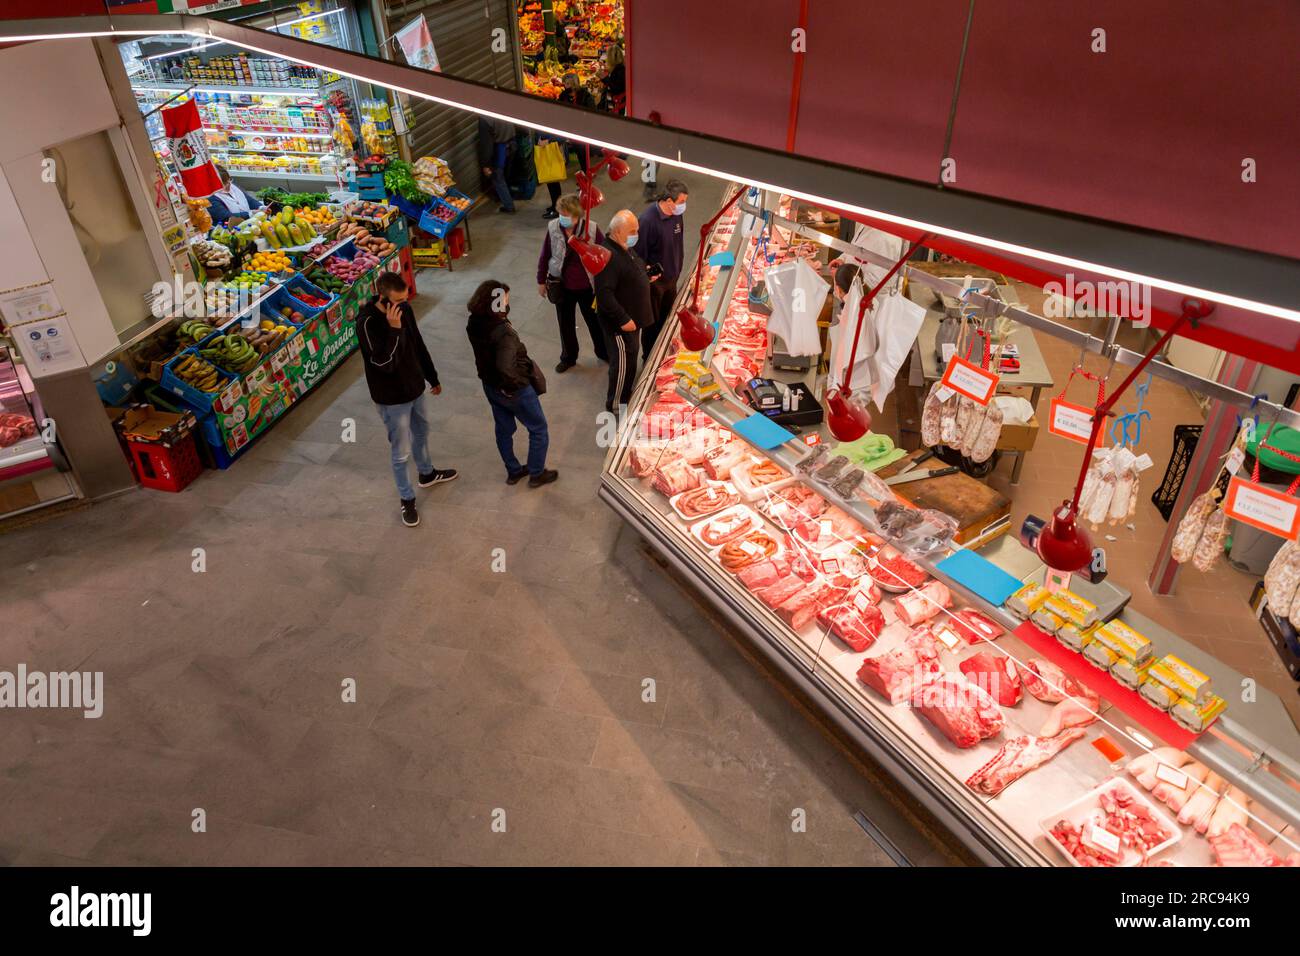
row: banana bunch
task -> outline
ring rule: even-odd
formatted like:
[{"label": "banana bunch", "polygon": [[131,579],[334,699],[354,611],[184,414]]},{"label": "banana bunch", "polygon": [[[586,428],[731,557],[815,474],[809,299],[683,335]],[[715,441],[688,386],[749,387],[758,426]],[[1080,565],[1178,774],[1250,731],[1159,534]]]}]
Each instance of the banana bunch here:
[{"label": "banana bunch", "polygon": [[196,344],[215,331],[213,327],[199,320],[186,320],[179,325],[177,329],[178,342],[185,346]]},{"label": "banana bunch", "polygon": [[192,355],[185,356],[172,367],[173,373],[184,382],[201,391],[209,393],[219,392],[225,383],[215,367],[207,362]]},{"label": "banana bunch", "polygon": [[261,355],[249,340],[237,334],[226,334],[213,339],[209,346],[198,353],[215,365],[228,371],[238,373],[244,373],[252,369],[261,360]]}]

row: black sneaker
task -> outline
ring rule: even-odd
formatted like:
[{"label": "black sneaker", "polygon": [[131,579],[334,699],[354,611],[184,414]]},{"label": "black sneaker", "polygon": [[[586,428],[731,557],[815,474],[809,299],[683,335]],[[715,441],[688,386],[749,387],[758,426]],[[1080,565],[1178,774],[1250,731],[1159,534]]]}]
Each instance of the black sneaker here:
[{"label": "black sneaker", "polygon": [[537,475],[530,477],[528,483],[531,488],[540,487],[558,480],[558,471],[551,469],[545,469]]},{"label": "black sneaker", "polygon": [[562,374],[576,365],[576,362],[570,362],[560,361],[555,367],[555,371],[560,374]]},{"label": "black sneaker", "polygon": [[429,487],[438,483],[447,482],[456,479],[459,473],[454,469],[435,470],[427,474],[421,474],[418,479],[418,483],[420,487]]},{"label": "black sneaker", "polygon": [[507,208],[504,206],[500,206],[497,211],[500,213],[512,215],[516,214],[516,208]]},{"label": "black sneaker", "polygon": [[550,220],[558,217],[558,212],[553,208],[549,208],[543,212],[543,220]]},{"label": "black sneaker", "polygon": [[414,499],[409,500],[401,500],[400,505],[400,510],[403,524],[409,527],[414,527],[418,525],[420,520]]},{"label": "black sneaker", "polygon": [[506,480],[507,485],[515,485],[523,479],[528,476],[528,472],[526,468],[520,468],[519,471],[509,474]]}]

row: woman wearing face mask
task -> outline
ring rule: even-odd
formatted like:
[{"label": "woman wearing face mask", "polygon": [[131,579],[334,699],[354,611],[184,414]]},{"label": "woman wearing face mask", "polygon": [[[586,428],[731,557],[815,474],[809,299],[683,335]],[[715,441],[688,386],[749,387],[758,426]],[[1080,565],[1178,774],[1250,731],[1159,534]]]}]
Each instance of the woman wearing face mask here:
[{"label": "woman wearing face mask", "polygon": [[[582,203],[577,194],[566,194],[556,201],[558,217],[548,223],[538,262],[537,277],[539,294],[555,305],[561,340],[561,357],[554,370],[560,374],[575,366],[580,352],[576,328],[576,310],[580,309],[592,340],[594,352],[599,360],[608,361],[604,338],[594,305],[594,293],[591,279],[578,257],[568,245],[569,238],[578,230],[583,214]],[[603,242],[603,235],[594,224],[587,223],[584,239],[597,244]]]}]

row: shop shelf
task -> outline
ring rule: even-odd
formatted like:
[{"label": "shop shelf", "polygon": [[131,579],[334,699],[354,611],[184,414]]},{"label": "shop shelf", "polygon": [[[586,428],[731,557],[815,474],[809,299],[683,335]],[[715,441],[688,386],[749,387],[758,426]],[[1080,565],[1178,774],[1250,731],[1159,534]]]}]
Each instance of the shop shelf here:
[{"label": "shop shelf", "polygon": [[318,98],[322,95],[319,86],[311,87],[292,86],[288,87],[269,87],[228,85],[213,85],[206,81],[170,83],[153,81],[133,86],[134,91],[185,92],[244,95],[303,96]]}]

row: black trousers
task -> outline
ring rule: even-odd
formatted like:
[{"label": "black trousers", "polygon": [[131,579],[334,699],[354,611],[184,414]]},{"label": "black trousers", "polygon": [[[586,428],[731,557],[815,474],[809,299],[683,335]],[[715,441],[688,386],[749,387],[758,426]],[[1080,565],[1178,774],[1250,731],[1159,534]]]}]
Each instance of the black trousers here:
[{"label": "black trousers", "polygon": [[648,357],[670,313],[677,294],[676,278],[662,277],[650,285],[652,310],[654,315],[654,323],[643,331],[641,344],[643,360]]},{"label": "black trousers", "polygon": [[583,290],[562,290],[561,302],[555,303],[561,341],[561,363],[576,364],[579,354],[579,346],[576,328],[576,311],[580,309],[592,340],[594,352],[598,359],[608,360],[604,331],[597,317],[592,289],[588,288]]},{"label": "black trousers", "polygon": [[606,346],[609,359],[609,376],[606,405],[606,410],[615,411],[617,405],[627,405],[630,401],[636,374],[639,339],[642,330],[628,332],[605,330]]},{"label": "black trousers", "polygon": [[548,182],[546,185],[549,196],[549,204],[548,209],[555,210],[556,201],[560,198],[562,192],[560,182]]}]

